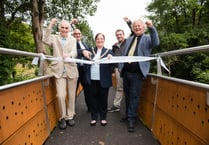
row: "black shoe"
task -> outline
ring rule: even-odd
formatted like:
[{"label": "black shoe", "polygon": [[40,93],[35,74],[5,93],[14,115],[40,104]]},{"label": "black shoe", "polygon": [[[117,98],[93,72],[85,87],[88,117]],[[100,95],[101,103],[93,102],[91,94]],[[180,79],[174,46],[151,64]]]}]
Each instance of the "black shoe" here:
[{"label": "black shoe", "polygon": [[90,124],[91,126],[95,126],[97,122],[96,120],[91,120]]},{"label": "black shoe", "polygon": [[128,121],[128,118],[126,117],[122,117],[124,118],[121,118],[120,122],[124,122]]},{"label": "black shoe", "polygon": [[65,119],[61,119],[59,123],[59,128],[62,129],[66,129],[67,127],[67,125]]},{"label": "black shoe", "polygon": [[131,133],[135,132],[135,121],[133,120],[129,120],[128,123],[128,132],[132,132]]},{"label": "black shoe", "polygon": [[69,119],[68,121],[67,119],[67,124],[70,126],[74,126],[75,125],[75,121],[73,119]]},{"label": "black shoe", "polygon": [[109,113],[110,112],[119,112],[120,110],[120,108],[115,106],[112,107],[107,109]]}]

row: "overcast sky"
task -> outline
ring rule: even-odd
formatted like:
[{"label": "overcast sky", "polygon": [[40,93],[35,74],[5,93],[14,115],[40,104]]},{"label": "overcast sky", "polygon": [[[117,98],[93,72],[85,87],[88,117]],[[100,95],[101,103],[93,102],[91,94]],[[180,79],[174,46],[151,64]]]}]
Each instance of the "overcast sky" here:
[{"label": "overcast sky", "polygon": [[106,38],[105,43],[105,47],[110,48],[111,48],[114,43],[118,41],[117,40],[115,36],[115,31],[119,28],[124,30],[125,31],[125,35],[127,38],[130,33],[130,30],[125,22],[124,23],[123,17],[127,16],[128,17],[132,20],[139,18],[146,21],[145,17],[148,13],[145,9],[151,0],[101,0],[98,4],[98,8],[96,13],[95,16],[89,17],[87,19],[90,26],[94,33],[94,36],[98,33],[100,32],[104,34]]}]

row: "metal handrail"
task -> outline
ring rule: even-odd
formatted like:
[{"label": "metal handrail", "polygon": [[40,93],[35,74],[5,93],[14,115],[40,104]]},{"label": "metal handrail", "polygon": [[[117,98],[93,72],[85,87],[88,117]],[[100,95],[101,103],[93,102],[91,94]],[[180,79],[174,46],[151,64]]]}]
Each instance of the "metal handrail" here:
[{"label": "metal handrail", "polygon": [[202,45],[204,46],[199,46],[187,48],[176,50],[170,51],[159,53],[154,54],[151,56],[170,56],[179,55],[192,53],[197,52],[209,51],[209,45]]},{"label": "metal handrail", "polygon": [[4,90],[18,86],[26,84],[37,81],[46,79],[51,77],[54,75],[45,75],[47,76],[43,76],[35,78],[28,80],[23,81],[14,83],[1,86],[0,87],[0,91]]},{"label": "metal handrail", "polygon": [[[42,60],[43,54],[41,53],[37,53],[29,52],[18,50],[11,49],[7,48],[4,48],[0,47],[0,55],[1,53],[4,54],[16,55],[23,56],[38,57],[40,58],[39,72],[39,76],[42,76],[43,74],[43,58]],[[49,58],[53,56],[45,55],[45,57],[48,57]]]},{"label": "metal handrail", "polygon": [[[151,56],[158,56],[156,57],[169,56],[180,55],[192,53],[198,52],[202,52],[209,51],[209,45],[202,45],[204,46],[199,46],[187,48],[176,50],[170,51],[159,53],[152,54]],[[18,55],[29,56],[38,57],[42,58],[43,56],[43,54],[39,53],[40,54],[36,53],[28,52],[17,50],[10,49],[4,48],[0,48],[0,53],[9,54]],[[161,61],[158,60],[157,63],[157,74],[162,75],[161,65]],[[43,75],[43,61],[41,58],[40,64],[39,75]],[[45,55],[45,57],[51,57],[53,56],[49,56]]]},{"label": "metal handrail", "polygon": [[27,56],[40,57],[43,55],[36,53],[28,52],[17,50],[6,48],[1,48],[0,46],[0,53],[7,54],[16,55]]},{"label": "metal handrail", "polygon": [[[198,52],[204,52],[209,51],[209,45],[201,45],[203,46],[199,46],[187,48],[176,50],[169,51],[165,52],[152,54],[151,56],[158,57],[169,56],[173,56],[187,54]],[[162,62],[158,60],[157,63],[157,73],[158,75],[162,75],[161,63]]]},{"label": "metal handrail", "polygon": [[209,84],[206,84],[192,81],[180,79],[179,78],[175,78],[166,76],[158,75],[159,74],[150,73],[149,76],[154,76],[158,78],[162,78],[166,80],[168,80],[174,82],[181,83],[186,85],[193,86],[200,88],[206,89],[209,90]]}]

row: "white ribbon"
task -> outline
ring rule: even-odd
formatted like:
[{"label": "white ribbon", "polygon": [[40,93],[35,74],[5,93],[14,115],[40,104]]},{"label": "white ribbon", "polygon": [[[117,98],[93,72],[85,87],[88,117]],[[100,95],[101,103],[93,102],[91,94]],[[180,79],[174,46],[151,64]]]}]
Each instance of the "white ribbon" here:
[{"label": "white ribbon", "polygon": [[98,63],[103,63],[101,64],[110,63],[123,63],[130,62],[128,63],[135,62],[140,62],[153,60],[158,58],[156,57],[152,57],[136,56],[114,56],[116,57],[106,58],[108,57],[98,60],[97,64]]},{"label": "white ribbon", "polygon": [[101,64],[118,63],[135,62],[149,61],[152,60],[157,59],[157,57],[151,57],[135,56],[117,56],[113,57],[113,55],[111,58],[107,58],[106,56],[106,58],[98,59],[93,61],[89,60],[85,60],[73,58],[67,58],[55,57],[45,58],[45,59],[53,61],[57,61],[72,62],[78,63],[91,64],[98,63],[96,64]]},{"label": "white ribbon", "polygon": [[161,57],[157,58],[160,60],[160,64],[166,71],[170,73],[169,69],[167,68],[163,61]]},{"label": "white ribbon", "polygon": [[79,59],[73,58],[65,58],[57,57],[54,57],[50,58],[45,58],[48,60],[54,61],[58,61],[71,62],[80,63],[91,64],[95,63],[92,61]]},{"label": "white ribbon", "polygon": [[53,57],[46,57],[42,55],[41,54],[41,59],[44,59],[52,61],[58,61],[71,62],[87,64],[101,64],[118,63],[124,63],[139,62],[155,60],[159,59],[160,60],[160,64],[163,68],[169,72],[170,72],[166,66],[165,65],[162,59],[160,58],[162,57],[153,57],[137,56],[113,56],[110,58],[104,58],[92,61],[93,60],[87,60],[72,58]]}]

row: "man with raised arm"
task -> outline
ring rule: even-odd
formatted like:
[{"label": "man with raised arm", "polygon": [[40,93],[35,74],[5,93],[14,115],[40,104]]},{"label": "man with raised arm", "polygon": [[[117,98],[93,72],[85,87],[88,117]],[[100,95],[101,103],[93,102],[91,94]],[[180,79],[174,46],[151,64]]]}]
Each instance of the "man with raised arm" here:
[{"label": "man with raised arm", "polygon": [[[139,103],[142,84],[148,73],[150,68],[150,63],[149,61],[145,61],[143,62],[121,63],[119,65],[119,70],[123,79],[124,92],[126,105],[126,117],[128,121],[128,131],[131,132],[135,132],[135,127],[138,116],[137,115],[137,111]],[[150,20],[145,23],[142,20],[138,19],[132,22],[132,29],[134,33],[134,34],[127,39],[125,45],[124,43],[124,47],[123,56],[150,56],[153,48],[159,45],[159,39],[158,34],[153,24]],[[149,34],[144,34],[146,27],[148,28]]]},{"label": "man with raised arm", "polygon": [[[73,62],[66,62],[57,60],[53,60],[50,65],[52,73],[55,77],[57,95],[59,111],[60,111],[59,125],[60,129],[66,129],[67,125],[72,126],[76,125],[75,124],[74,118],[75,112],[75,97],[78,75],[77,64]],[[48,45],[53,51],[53,56],[63,58],[63,60],[66,58],[77,58],[76,39],[70,35],[69,34],[71,27],[70,23],[68,21],[64,20],[61,21],[58,26],[59,34],[57,35],[51,33],[52,29],[52,27],[56,25],[57,24],[57,20],[56,18],[52,18],[44,35],[43,39],[44,43]],[[68,98],[66,101],[67,92],[68,94]]]}]

